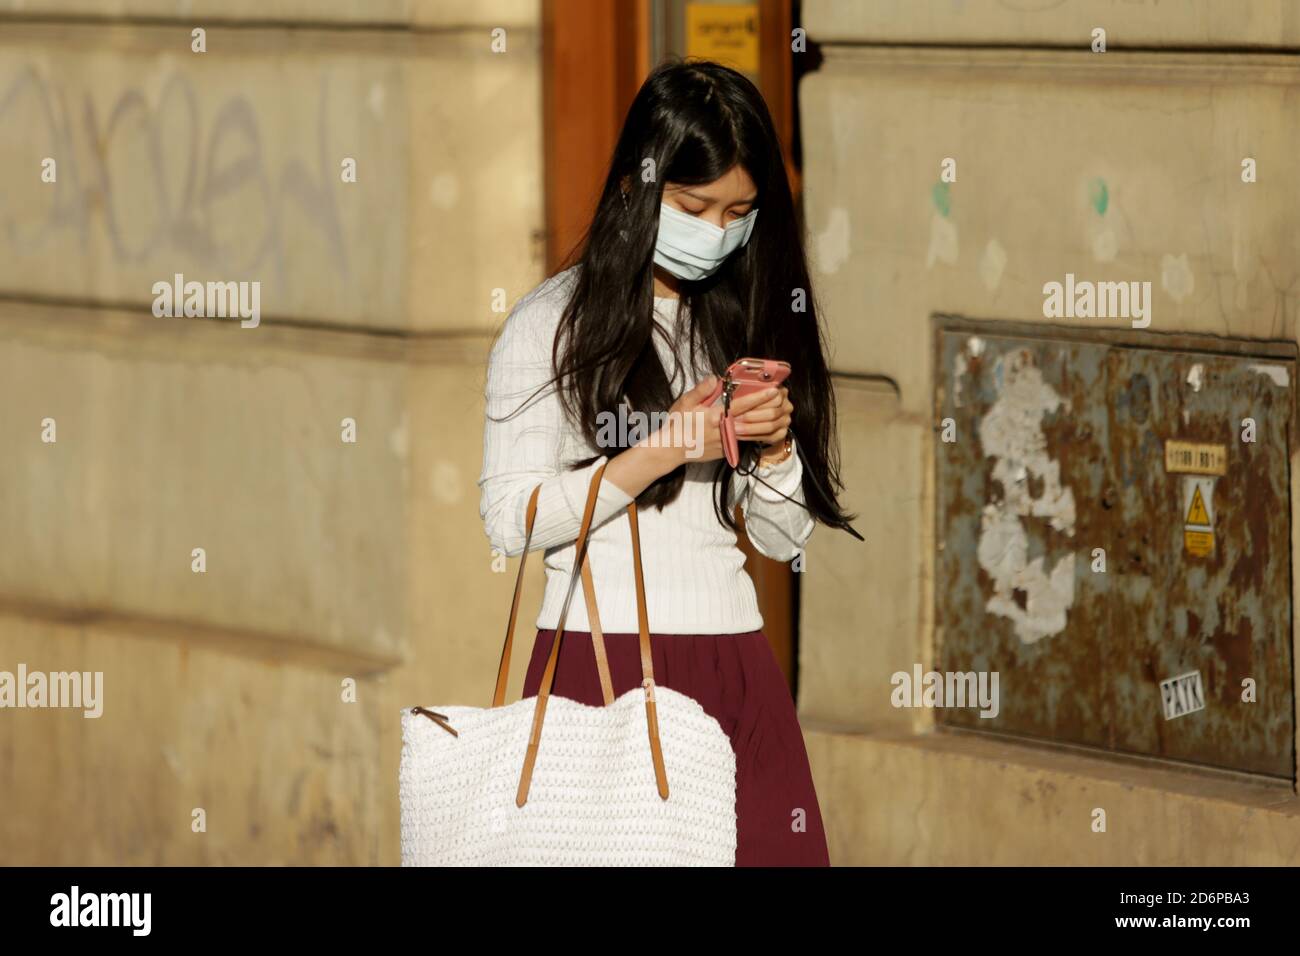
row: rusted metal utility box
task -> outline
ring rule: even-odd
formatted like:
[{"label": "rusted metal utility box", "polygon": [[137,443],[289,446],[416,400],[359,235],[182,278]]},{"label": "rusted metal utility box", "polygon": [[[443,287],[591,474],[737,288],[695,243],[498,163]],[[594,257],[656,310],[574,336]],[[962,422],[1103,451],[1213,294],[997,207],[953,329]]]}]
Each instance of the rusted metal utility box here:
[{"label": "rusted metal utility box", "polygon": [[944,706],[936,715],[942,725],[1024,736],[1284,778],[1295,776],[1289,457],[1295,420],[1295,345],[935,316],[936,440],[936,649],[940,673],[997,672],[998,706],[990,718],[971,707]]}]

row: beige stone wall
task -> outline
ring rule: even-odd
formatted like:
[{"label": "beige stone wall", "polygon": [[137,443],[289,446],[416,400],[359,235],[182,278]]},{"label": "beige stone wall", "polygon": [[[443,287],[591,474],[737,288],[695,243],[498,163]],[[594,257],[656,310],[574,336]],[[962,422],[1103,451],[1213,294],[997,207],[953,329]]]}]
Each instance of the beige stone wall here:
[{"label": "beige stone wall", "polygon": [[[539,3],[198,3],[181,19],[173,2],[28,2],[0,4],[0,429],[0,669],[103,671],[104,716],[52,709],[0,711],[0,858],[7,863],[397,863],[398,710],[412,703],[489,700],[513,579],[496,568],[477,513],[484,358],[506,307],[543,278]],[[262,316],[256,329],[225,318],[154,318],[152,284],[177,274],[201,281],[260,281]],[[192,27],[207,27],[207,53],[190,52]],[[540,599],[540,562],[524,596],[533,608]],[[507,29],[507,52],[490,52],[491,30]],[[341,182],[341,161],[357,160],[357,183]],[[56,160],[57,182],[40,181],[44,158]],[[207,812],[207,832],[191,832],[193,809]],[[205,549],[206,572],[191,571],[192,549]],[[342,441],[343,419],[356,420],[357,442]],[[43,420],[54,420],[57,442],[42,442]],[[345,680],[356,680],[356,703],[343,702]]]},{"label": "beige stone wall", "polygon": [[[13,22],[0,37],[0,124],[16,133],[0,141],[0,173],[12,184],[0,207],[0,293],[131,306],[151,304],[153,283],[179,272],[189,279],[260,280],[262,314],[274,319],[435,333],[493,328],[493,289],[517,294],[534,274],[541,209],[539,53],[534,29],[509,28],[505,54],[490,50],[492,21],[424,31],[207,27],[206,53],[191,53],[190,23],[133,25]],[[48,157],[57,161],[57,189],[32,175]],[[356,161],[356,183],[341,182],[344,161]]]},{"label": "beige stone wall", "polygon": [[805,22],[810,34],[824,43],[849,44],[864,42],[951,43],[1001,45],[1088,45],[1094,28],[1105,29],[1108,48],[1143,47],[1294,48],[1300,40],[1300,10],[1289,0],[1252,0],[1248,3],[1223,3],[1218,0],[1183,0],[1175,5],[1155,0],[1088,0],[1084,2],[952,3],[947,0],[870,0],[866,2],[842,2],[838,0],[810,0],[805,5]]},{"label": "beige stone wall", "polygon": [[[487,699],[512,581],[494,565],[477,513],[484,356],[501,311],[543,277],[539,19],[538,0],[396,0],[263,3],[195,0],[183,18],[170,0],[0,0],[0,480],[0,669],[103,671],[104,716],[56,710],[0,711],[0,858],[8,863],[397,863],[397,712],[403,704]],[[936,309],[1023,320],[1041,313],[1041,277],[1105,260],[1109,278],[1170,277],[1157,293],[1154,329],[1293,339],[1297,301],[1296,66],[1268,49],[1295,46],[1300,23],[1286,0],[1260,0],[1247,14],[1217,4],[1101,3],[1099,19],[1067,6],[1021,13],[894,0],[857,4],[807,0],[805,21],[827,58],[801,89],[811,247],[835,340],[848,504],[868,544],[822,530],[813,538],[804,585],[800,707],[836,863],[1297,863],[1300,823],[1292,791],[932,733],[929,713],[888,706],[889,674],[931,657],[933,514],[928,317]],[[261,326],[151,315],[152,285],[179,272],[190,279],[261,282]],[[945,216],[930,193],[942,157],[958,158],[960,185]],[[1261,182],[1243,188],[1236,173],[1243,155],[1257,158]],[[1095,25],[1106,26],[1113,54],[1083,52]],[[1091,834],[1090,811],[1107,807],[1111,832]],[[1105,214],[1088,203],[1096,179],[1109,187]],[[541,574],[534,566],[523,606],[538,606]],[[507,29],[508,53],[489,52],[490,30]],[[207,28],[207,54],[189,52],[193,27]],[[358,161],[358,183],[339,181],[344,157]],[[58,183],[40,182],[43,159],[57,160]],[[357,421],[357,443],[341,441],[342,419]],[[191,571],[193,548],[206,549],[206,573]],[[58,442],[41,442],[42,420],[54,419]],[[206,811],[207,832],[191,832],[194,809]],[[1168,45],[1202,53],[1124,52]]]},{"label": "beige stone wall", "polygon": [[[1035,749],[933,733],[928,711],[895,710],[888,704],[890,674],[933,661],[934,541],[931,313],[1042,322],[1042,282],[1070,273],[1111,280],[1153,279],[1153,332],[1193,332],[1294,341],[1300,259],[1296,113],[1300,76],[1293,59],[1265,49],[1295,46],[1300,20],[1283,0],[1249,5],[1121,3],[1072,4],[1014,13],[996,5],[808,0],[804,20],[826,59],[800,86],[805,143],[805,193],[813,257],[837,352],[848,507],[859,512],[865,546],[839,533],[814,536],[802,594],[801,712],[836,864],[1300,863],[1300,816],[1293,790]],[[958,178],[944,203],[932,191],[945,157],[957,159]],[[1089,52],[1089,30],[1105,26],[1111,53]],[[1108,833],[1091,832],[1091,810],[1108,809]],[[1244,157],[1257,160],[1259,182],[1240,182]],[[864,375],[890,379],[898,391],[863,385]],[[1104,210],[1091,200],[1100,181],[1108,193]],[[1197,47],[1204,52],[1160,52],[1159,47]]]}]

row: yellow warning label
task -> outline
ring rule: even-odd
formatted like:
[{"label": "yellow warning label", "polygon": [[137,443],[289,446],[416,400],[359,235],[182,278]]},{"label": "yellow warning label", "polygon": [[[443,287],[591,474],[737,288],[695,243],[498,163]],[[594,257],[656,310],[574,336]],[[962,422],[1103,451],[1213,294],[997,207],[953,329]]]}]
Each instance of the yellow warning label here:
[{"label": "yellow warning label", "polygon": [[755,3],[687,3],[686,8],[686,27],[687,55],[720,61],[741,71],[756,74],[759,70],[759,5]]},{"label": "yellow warning label", "polygon": [[1184,476],[1181,500],[1185,516],[1184,523],[1184,545],[1186,553],[1199,558],[1214,553],[1214,488],[1217,476]]},{"label": "yellow warning label", "polygon": [[1213,532],[1184,529],[1184,541],[1187,552],[1195,556],[1205,556],[1212,553],[1214,549],[1214,537]]}]

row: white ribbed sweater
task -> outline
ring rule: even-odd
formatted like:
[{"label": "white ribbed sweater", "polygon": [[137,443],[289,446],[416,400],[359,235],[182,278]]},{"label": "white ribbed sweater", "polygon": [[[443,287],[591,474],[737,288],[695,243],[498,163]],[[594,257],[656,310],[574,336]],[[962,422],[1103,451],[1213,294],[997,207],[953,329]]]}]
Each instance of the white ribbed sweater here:
[{"label": "white ribbed sweater", "polygon": [[[576,471],[567,464],[599,452],[568,422],[553,383],[519,412],[520,405],[551,377],[551,349],[577,265],[541,283],[515,305],[490,353],[486,394],[486,412],[505,421],[485,420],[480,512],[492,547],[511,557],[521,554],[525,542],[527,502],[534,487],[542,483],[530,550],[545,549],[546,588],[536,627],[555,628],[567,592],[590,479],[607,455]],[[755,592],[734,534],[714,514],[710,471],[716,462],[688,462],[681,495],[663,509],[637,509],[649,628],[653,634],[724,634],[749,632],[763,627]],[[588,548],[602,628],[607,633],[635,633],[638,629],[628,507],[633,499],[606,477],[601,481]],[[777,560],[791,561],[802,549],[815,527],[809,512],[749,477],[733,479],[733,498],[738,495],[749,539],[760,553]],[[709,369],[686,370],[685,315],[676,317],[679,300],[655,297],[655,316],[676,341],[673,347],[656,332],[653,338],[677,396],[711,373]],[[802,463],[797,453],[777,466],[763,466],[758,473],[774,488],[802,502]],[[565,631],[590,630],[580,580],[568,610]]]}]

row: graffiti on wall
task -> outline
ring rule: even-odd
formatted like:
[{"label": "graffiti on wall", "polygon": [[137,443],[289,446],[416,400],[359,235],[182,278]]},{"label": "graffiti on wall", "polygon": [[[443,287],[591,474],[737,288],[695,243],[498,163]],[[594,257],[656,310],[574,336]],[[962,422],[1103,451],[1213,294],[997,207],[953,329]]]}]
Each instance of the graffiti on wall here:
[{"label": "graffiti on wall", "polygon": [[[330,107],[327,83],[322,77],[315,105],[314,136],[301,143],[302,155],[276,162],[267,155],[265,121],[249,96],[234,93],[212,107],[201,106],[194,84],[180,72],[167,75],[152,98],[142,87],[125,88],[101,108],[93,91],[76,92],[51,79],[29,62],[0,80],[0,128],[11,141],[0,154],[10,162],[33,152],[56,159],[59,188],[38,206],[0,191],[0,244],[12,252],[40,253],[72,232],[87,252],[98,230],[111,251],[113,265],[141,264],[168,253],[182,254],[192,263],[228,273],[265,270],[283,280],[289,255],[305,224],[330,257],[323,265],[346,277],[350,262],[334,189],[339,159],[328,152]],[[10,184],[20,180],[15,170],[1,170]],[[34,182],[39,171],[36,159],[31,169]],[[32,146],[20,148],[16,137]]]}]

